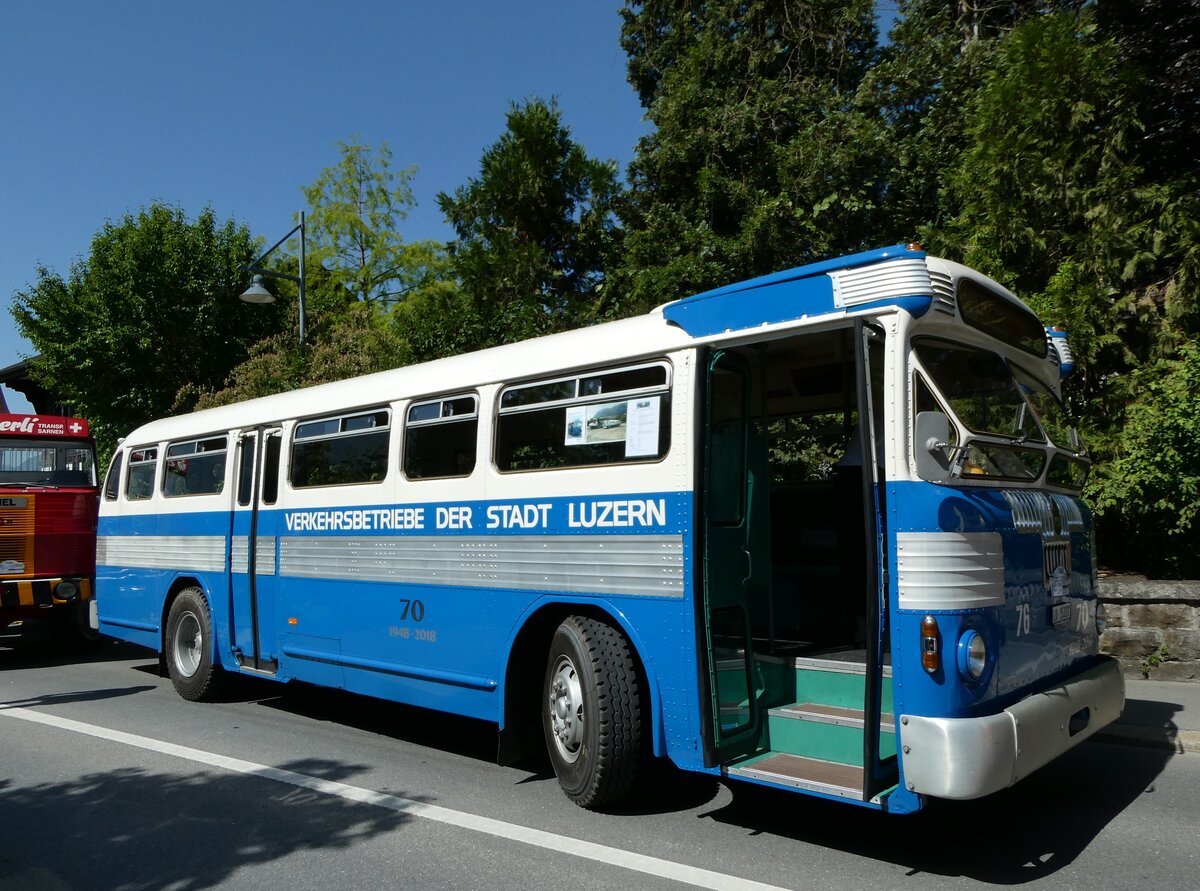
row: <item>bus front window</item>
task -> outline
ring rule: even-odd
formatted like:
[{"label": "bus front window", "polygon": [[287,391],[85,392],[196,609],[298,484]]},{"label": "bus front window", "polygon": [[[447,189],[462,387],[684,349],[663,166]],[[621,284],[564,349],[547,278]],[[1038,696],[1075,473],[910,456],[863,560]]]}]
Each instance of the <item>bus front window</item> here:
[{"label": "bus front window", "polygon": [[1047,462],[1047,436],[1038,420],[1038,412],[1024,396],[1007,363],[997,354],[982,349],[922,338],[913,344],[917,358],[949,409],[970,435],[964,445],[958,446],[956,433],[950,445],[961,450],[959,472],[963,478],[984,477],[1030,482],[1040,479]]},{"label": "bus front window", "polygon": [[1068,418],[1065,408],[1057,396],[1044,385],[1019,367],[1013,366],[1013,372],[1020,386],[1022,392],[1032,405],[1042,426],[1054,444],[1060,448],[1079,453],[1084,451],[1080,437]]}]

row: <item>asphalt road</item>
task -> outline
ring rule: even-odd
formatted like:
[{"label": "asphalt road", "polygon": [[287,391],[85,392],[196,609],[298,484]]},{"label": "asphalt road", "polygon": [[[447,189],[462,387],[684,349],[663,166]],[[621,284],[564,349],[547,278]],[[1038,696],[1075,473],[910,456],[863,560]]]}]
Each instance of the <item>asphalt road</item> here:
[{"label": "asphalt road", "polygon": [[39,639],[18,640],[0,633],[0,889],[26,889],[202,889],[478,888],[482,889],[709,888],[915,888],[1037,883],[1071,888],[1193,887],[1200,872],[1200,755],[1090,742],[1012,789],[979,803],[938,803],[915,817],[899,817],[662,770],[645,782],[638,800],[617,815],[585,812],[564,799],[546,766],[495,766],[495,731],[490,725],[335,692],[247,680],[218,704],[185,703],[159,675],[154,653],[110,642],[82,659]]}]

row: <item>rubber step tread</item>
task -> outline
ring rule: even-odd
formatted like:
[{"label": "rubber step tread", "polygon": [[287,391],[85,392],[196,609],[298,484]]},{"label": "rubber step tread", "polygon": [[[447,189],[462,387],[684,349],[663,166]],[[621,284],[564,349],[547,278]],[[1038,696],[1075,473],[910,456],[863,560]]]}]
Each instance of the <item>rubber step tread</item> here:
[{"label": "rubber step tread", "polygon": [[742,776],[862,801],[863,771],[860,766],[843,764],[780,753],[747,765],[728,768],[729,776]]}]

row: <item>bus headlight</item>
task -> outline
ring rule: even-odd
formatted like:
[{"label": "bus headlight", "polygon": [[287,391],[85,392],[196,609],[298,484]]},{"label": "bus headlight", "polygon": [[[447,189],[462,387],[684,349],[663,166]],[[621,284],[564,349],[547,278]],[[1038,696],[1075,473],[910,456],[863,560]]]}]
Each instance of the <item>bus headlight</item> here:
[{"label": "bus headlight", "polygon": [[72,581],[62,581],[54,588],[54,597],[60,601],[67,602],[73,601],[78,596],[79,590],[78,585]]},{"label": "bus headlight", "polygon": [[978,680],[984,673],[987,662],[987,646],[984,637],[973,629],[967,629],[960,638],[957,649],[957,663],[960,674],[967,680],[972,682]]}]

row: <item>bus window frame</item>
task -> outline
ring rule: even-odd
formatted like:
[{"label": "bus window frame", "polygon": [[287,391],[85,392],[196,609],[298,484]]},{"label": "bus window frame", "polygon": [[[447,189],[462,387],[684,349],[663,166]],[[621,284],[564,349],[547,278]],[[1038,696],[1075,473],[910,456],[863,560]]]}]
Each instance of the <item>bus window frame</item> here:
[{"label": "bus window frame", "polygon": [[[157,471],[159,462],[159,455],[160,445],[153,445],[129,449],[129,460],[126,466],[125,483],[123,490],[124,500],[128,502],[139,502],[152,500],[155,494],[158,477]],[[135,467],[143,467],[147,465],[153,465],[153,474],[150,478],[150,484],[146,494],[135,496],[130,492]],[[144,457],[140,460],[136,460],[135,456],[147,453],[152,453],[150,457]]]},{"label": "bus window frame", "polygon": [[[295,492],[313,489],[371,485],[380,485],[387,481],[391,472],[390,461],[394,412],[390,403],[368,407],[358,408],[336,413],[295,419],[291,426],[286,467],[286,477],[289,488]],[[296,467],[295,452],[297,443],[303,444],[363,437],[386,433],[386,445],[383,451],[382,474],[379,479],[357,480],[350,482],[324,482],[307,485],[297,485],[292,477]],[[386,416],[386,424],[358,429],[344,430],[344,423],[350,420],[380,414]],[[301,430],[304,426],[337,420],[339,428],[336,432],[315,434],[311,436],[299,436]]]},{"label": "bus window frame", "polygon": [[121,477],[123,466],[124,449],[119,448],[114,451],[103,485],[103,497],[105,501],[117,501],[121,494]]},{"label": "bus window frame", "polygon": [[[404,479],[411,482],[467,478],[473,475],[479,465],[478,444],[482,400],[477,390],[455,392],[443,396],[421,397],[410,400],[405,407],[399,454],[399,470]],[[410,475],[408,466],[410,439],[409,432],[412,428],[421,429],[474,421],[473,437],[475,446],[471,469],[463,473],[420,476]],[[474,407],[470,413],[448,416],[444,414],[446,404],[465,399],[471,399]],[[440,407],[437,417],[412,421],[409,416],[415,409],[435,404]]]},{"label": "bus window frame", "polygon": [[[169,499],[218,495],[223,493],[229,470],[229,433],[219,433],[167,442],[163,451],[163,465],[164,471],[160,485],[163,496]],[[172,460],[185,460],[202,457],[214,457],[218,455],[224,456],[223,468],[219,487],[210,491],[198,492],[185,491],[172,493],[168,491],[168,483],[171,475],[170,464]],[[198,450],[200,444],[213,443],[219,441],[223,444],[220,449]],[[185,452],[179,451],[172,455],[171,450],[191,445],[193,450]]]},{"label": "bus window frame", "polygon": [[[584,368],[570,374],[501,384],[493,405],[490,458],[493,471],[502,475],[580,470],[606,467],[661,463],[669,457],[673,444],[671,423],[674,388],[674,366],[670,359],[664,357],[624,364]],[[631,401],[640,396],[658,396],[663,400],[660,406],[660,419],[665,416],[666,443],[660,452],[652,455],[628,457],[619,460],[568,464],[552,467],[502,468],[498,460],[501,441],[501,419],[507,416],[580,406],[602,405],[616,401]],[[579,395],[584,379],[661,367],[664,372],[664,383],[651,386]],[[511,391],[568,382],[574,381],[575,396],[503,408],[504,395]],[[660,440],[664,429],[660,425]]]}]

